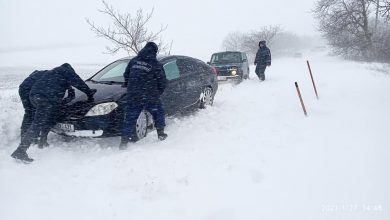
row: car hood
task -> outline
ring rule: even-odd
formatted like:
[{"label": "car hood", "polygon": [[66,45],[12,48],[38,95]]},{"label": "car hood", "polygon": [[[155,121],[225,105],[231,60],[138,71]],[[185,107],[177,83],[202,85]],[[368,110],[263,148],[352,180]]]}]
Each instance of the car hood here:
[{"label": "car hood", "polygon": [[92,89],[96,89],[98,91],[94,95],[93,101],[89,101],[86,94],[76,89],[75,94],[75,99],[74,99],[63,107],[62,112],[62,117],[69,118],[77,118],[84,117],[87,112],[95,105],[101,103],[113,101],[118,102],[126,95],[126,88],[122,88],[121,84],[109,84],[95,83],[87,80],[86,84]]},{"label": "car hood", "polygon": [[[94,95],[94,102],[99,103],[107,101],[116,101],[122,98],[126,93],[126,88],[122,88],[122,84],[111,84],[95,83],[87,80],[86,84],[92,89],[96,89],[97,91]],[[76,90],[76,96],[75,98],[70,104],[81,101],[87,101],[87,97],[86,94],[78,90]]]}]

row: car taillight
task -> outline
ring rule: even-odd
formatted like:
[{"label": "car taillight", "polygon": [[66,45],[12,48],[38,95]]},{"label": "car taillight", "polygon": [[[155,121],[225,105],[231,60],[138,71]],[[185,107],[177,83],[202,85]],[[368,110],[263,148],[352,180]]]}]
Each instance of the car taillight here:
[{"label": "car taillight", "polygon": [[212,72],[216,74],[217,76],[218,74],[218,73],[215,67],[214,66],[210,66],[212,70]]}]

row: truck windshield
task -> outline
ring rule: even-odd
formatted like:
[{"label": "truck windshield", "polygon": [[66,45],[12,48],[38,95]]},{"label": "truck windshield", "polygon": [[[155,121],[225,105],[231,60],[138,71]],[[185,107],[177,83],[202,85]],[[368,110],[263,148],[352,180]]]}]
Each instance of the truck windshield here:
[{"label": "truck windshield", "polygon": [[231,63],[240,63],[242,62],[241,53],[239,52],[226,52],[222,53],[217,53],[212,55],[211,60],[211,64]]}]

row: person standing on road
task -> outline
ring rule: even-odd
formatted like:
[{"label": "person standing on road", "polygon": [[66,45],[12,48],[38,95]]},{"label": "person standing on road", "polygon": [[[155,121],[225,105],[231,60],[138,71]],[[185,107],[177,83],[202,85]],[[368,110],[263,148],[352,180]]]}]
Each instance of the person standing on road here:
[{"label": "person standing on road", "polygon": [[[39,71],[35,70],[20,84],[18,92],[24,109],[24,114],[21,127],[21,138],[24,136],[28,128],[31,126],[36,108],[31,102],[29,97],[31,89],[35,82],[37,81],[44,75],[49,71],[47,70]],[[48,145],[47,140],[47,136],[50,130],[51,125],[47,127],[40,132],[40,139],[38,145],[41,148]],[[67,91],[68,93],[68,97],[64,99],[64,102],[67,102],[75,98],[75,93],[74,89],[70,86]],[[38,140],[33,140],[34,143]]]},{"label": "person standing on road", "polygon": [[95,89],[90,89],[81,78],[77,75],[72,67],[67,63],[46,72],[33,84],[29,95],[29,99],[34,107],[35,111],[32,123],[21,138],[21,142],[16,150],[10,156],[14,158],[30,164],[33,160],[27,155],[27,150],[30,146],[33,140],[36,139],[41,131],[51,125],[54,118],[60,107],[67,89],[72,86],[87,94],[88,100],[93,100],[93,96],[96,91]]},{"label": "person standing on road", "polygon": [[134,142],[139,139],[134,135],[136,127],[136,122],[142,110],[147,110],[153,117],[159,140],[164,140],[168,135],[164,133],[165,121],[165,113],[160,98],[164,91],[166,86],[166,78],[163,66],[157,59],[158,46],[153,42],[148,42],[142,50],[129,63],[124,73],[124,77],[125,81],[123,86],[127,88],[127,95],[125,115],[124,117],[122,134],[120,146],[120,149],[126,149],[129,141]]},{"label": "person standing on road", "polygon": [[263,40],[259,42],[259,48],[256,54],[255,62],[253,63],[257,66],[256,67],[255,71],[260,80],[263,81],[265,80],[265,70],[267,66],[271,66],[271,53],[269,49],[266,45],[266,41]]}]

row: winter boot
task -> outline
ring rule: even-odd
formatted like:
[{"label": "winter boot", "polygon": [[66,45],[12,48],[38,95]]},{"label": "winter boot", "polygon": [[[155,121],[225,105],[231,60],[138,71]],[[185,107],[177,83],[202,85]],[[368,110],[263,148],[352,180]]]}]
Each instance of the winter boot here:
[{"label": "winter boot", "polygon": [[124,150],[127,149],[128,146],[127,145],[129,142],[129,138],[126,138],[122,137],[121,140],[119,147],[120,150]]},{"label": "winter boot", "polygon": [[42,149],[50,146],[48,142],[46,141],[40,141],[38,145],[38,148]]},{"label": "winter boot", "polygon": [[13,158],[21,161],[25,163],[29,163],[33,162],[33,159],[29,157],[25,150],[21,149],[23,148],[18,147],[11,155],[12,158],[13,156]]},{"label": "winter boot", "polygon": [[160,128],[162,129],[157,129],[158,139],[161,140],[161,141],[166,139],[168,135],[165,133],[164,132],[164,128]]},{"label": "winter boot", "polygon": [[49,143],[47,141],[47,137],[41,137],[39,143],[38,144],[38,148],[42,149],[46,147],[49,147]]}]

